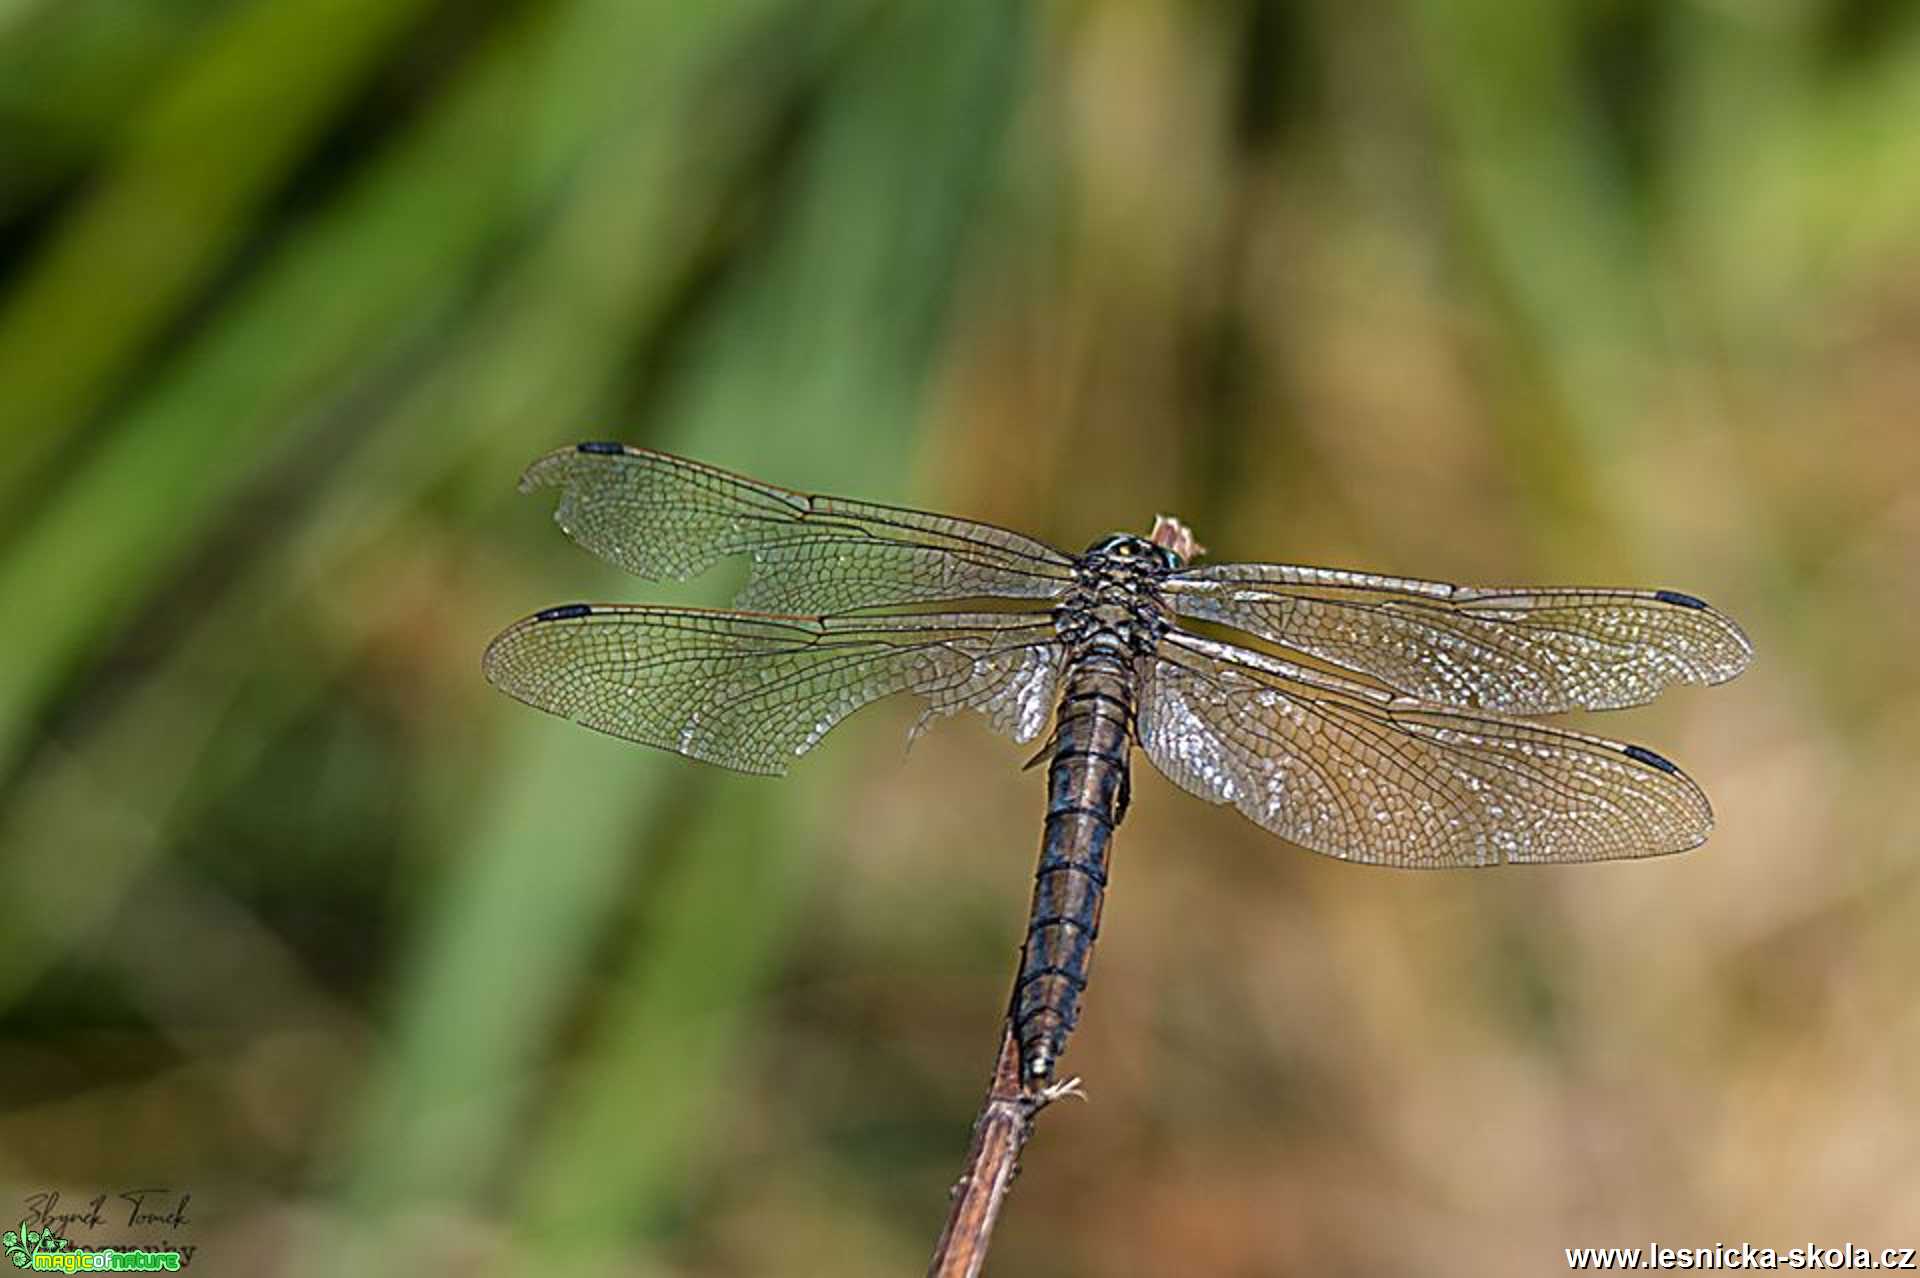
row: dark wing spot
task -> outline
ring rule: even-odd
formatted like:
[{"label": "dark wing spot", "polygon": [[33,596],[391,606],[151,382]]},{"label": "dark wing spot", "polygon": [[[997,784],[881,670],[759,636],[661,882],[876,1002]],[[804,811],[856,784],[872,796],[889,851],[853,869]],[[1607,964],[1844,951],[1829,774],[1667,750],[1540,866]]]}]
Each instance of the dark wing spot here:
[{"label": "dark wing spot", "polygon": [[544,622],[573,619],[590,615],[593,611],[590,605],[576,603],[544,609],[534,615],[536,621]]},{"label": "dark wing spot", "polygon": [[581,453],[601,455],[619,455],[625,453],[625,445],[615,441],[590,441],[577,444],[577,451]]},{"label": "dark wing spot", "polygon": [[1632,759],[1670,774],[1677,774],[1680,770],[1675,764],[1653,751],[1637,745],[1626,745],[1623,752]]},{"label": "dark wing spot", "polygon": [[1678,606],[1699,610],[1704,610],[1708,607],[1704,601],[1696,597],[1684,593],[1668,590],[1657,590],[1654,597],[1662,602]]}]

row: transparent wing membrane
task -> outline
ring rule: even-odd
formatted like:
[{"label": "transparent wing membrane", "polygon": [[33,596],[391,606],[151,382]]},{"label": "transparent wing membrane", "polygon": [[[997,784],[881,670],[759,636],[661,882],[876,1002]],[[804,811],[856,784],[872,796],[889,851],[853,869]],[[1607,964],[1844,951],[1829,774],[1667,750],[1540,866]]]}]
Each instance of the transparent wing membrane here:
[{"label": "transparent wing membrane", "polygon": [[[1228,564],[1150,571],[1120,553],[1142,539],[1113,536],[1076,559],[1009,529],[912,510],[794,492],[662,453],[606,442],[552,452],[527,469],[522,488],[559,487],[558,523],[586,548],[648,579],[689,577],[728,555],[747,556],[752,570],[735,612],[580,604],[546,610],[507,629],[486,651],[487,679],[520,700],[599,730],[745,772],[780,773],[856,708],[898,692],[921,697],[930,715],[973,709],[1022,742],[1045,733],[1082,646],[1134,652],[1136,737],[1149,758],[1177,784],[1305,847],[1337,857],[1405,867],[1628,858],[1680,851],[1705,839],[1713,819],[1703,792],[1672,763],[1644,747],[1528,722],[1521,716],[1638,705],[1674,685],[1719,683],[1743,671],[1753,652],[1740,627],[1693,596],[1666,590],[1480,588],[1295,565]],[[1157,598],[1178,617],[1221,624],[1355,674],[1351,679],[1162,623]],[[1010,601],[1013,611],[913,612],[963,598]]]},{"label": "transparent wing membrane", "polygon": [[1184,570],[1163,583],[1168,604],[1181,615],[1224,624],[1377,679],[1396,691],[1445,706],[1531,716],[1578,708],[1601,710],[1642,704],[1672,685],[1721,683],[1747,668],[1753,649],[1738,625],[1691,596],[1669,591],[1566,588],[1555,589],[1479,588],[1292,565],[1220,564]]},{"label": "transparent wing membrane", "polygon": [[1140,744],[1159,769],[1183,788],[1214,803],[1231,803],[1257,824],[1306,848],[1346,859],[1412,868],[1593,860],[1676,852],[1700,844],[1711,828],[1711,811],[1700,789],[1670,762],[1641,747],[1495,715],[1447,709],[1379,692],[1221,643],[1175,633],[1144,664],[1137,723]]},{"label": "transparent wing membrane", "polygon": [[1043,732],[1054,707],[1062,657],[1049,620],[1009,614],[935,614],[895,617],[804,619],[647,607],[571,605],[543,611],[512,626],[490,644],[482,664],[489,682],[525,703],[608,733],[744,772],[779,775],[849,713],[884,696],[908,691],[925,699],[930,714],[977,709],[998,729],[1024,742]]},{"label": "transparent wing membrane", "polygon": [[553,452],[533,463],[520,481],[523,492],[550,485],[562,489],[555,519],[567,534],[596,554],[646,579],[677,579],[695,575],[726,555],[751,556],[751,580],[734,602],[739,608],[778,613],[828,614],[879,606],[990,597],[1037,599],[1056,595],[1071,581],[1072,560],[1043,542],[990,525],[888,506],[790,491],[670,455],[612,443],[586,444]]}]

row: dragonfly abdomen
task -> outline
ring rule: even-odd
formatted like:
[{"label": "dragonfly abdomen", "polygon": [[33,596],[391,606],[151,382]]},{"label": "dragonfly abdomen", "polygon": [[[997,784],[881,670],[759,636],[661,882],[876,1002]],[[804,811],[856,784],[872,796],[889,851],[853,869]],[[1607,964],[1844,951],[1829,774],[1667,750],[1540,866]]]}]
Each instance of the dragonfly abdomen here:
[{"label": "dragonfly abdomen", "polygon": [[1133,691],[1130,669],[1118,654],[1093,653],[1071,671],[1058,713],[1055,745],[1049,771],[1049,798],[1039,866],[1012,1013],[1026,1078],[1031,1085],[1047,1081],[1075,1025],[1100,920],[1112,833],[1125,812]]}]

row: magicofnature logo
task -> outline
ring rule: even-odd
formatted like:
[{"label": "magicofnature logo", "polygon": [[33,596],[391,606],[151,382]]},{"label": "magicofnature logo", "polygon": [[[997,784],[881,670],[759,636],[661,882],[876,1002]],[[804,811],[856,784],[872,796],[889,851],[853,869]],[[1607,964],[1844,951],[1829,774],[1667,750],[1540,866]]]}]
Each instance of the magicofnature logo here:
[{"label": "magicofnature logo", "polygon": [[35,1231],[24,1218],[16,1229],[7,1231],[0,1239],[0,1246],[4,1246],[8,1259],[18,1268],[30,1268],[41,1254],[56,1255],[67,1252],[71,1244],[51,1226]]},{"label": "magicofnature logo", "polygon": [[179,1251],[109,1250],[98,1251],[77,1249],[51,1225],[36,1231],[24,1218],[17,1228],[0,1236],[0,1245],[16,1268],[48,1272],[76,1273],[146,1271],[177,1271],[182,1265]]}]

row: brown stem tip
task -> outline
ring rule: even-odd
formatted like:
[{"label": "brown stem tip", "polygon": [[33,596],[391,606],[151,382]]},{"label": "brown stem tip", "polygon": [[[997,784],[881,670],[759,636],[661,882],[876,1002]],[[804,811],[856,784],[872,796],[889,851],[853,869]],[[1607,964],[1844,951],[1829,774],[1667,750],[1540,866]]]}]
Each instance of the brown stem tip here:
[{"label": "brown stem tip", "polygon": [[1155,544],[1170,550],[1185,563],[1189,563],[1206,553],[1206,547],[1199,543],[1192,530],[1176,517],[1157,513],[1149,539]]}]

